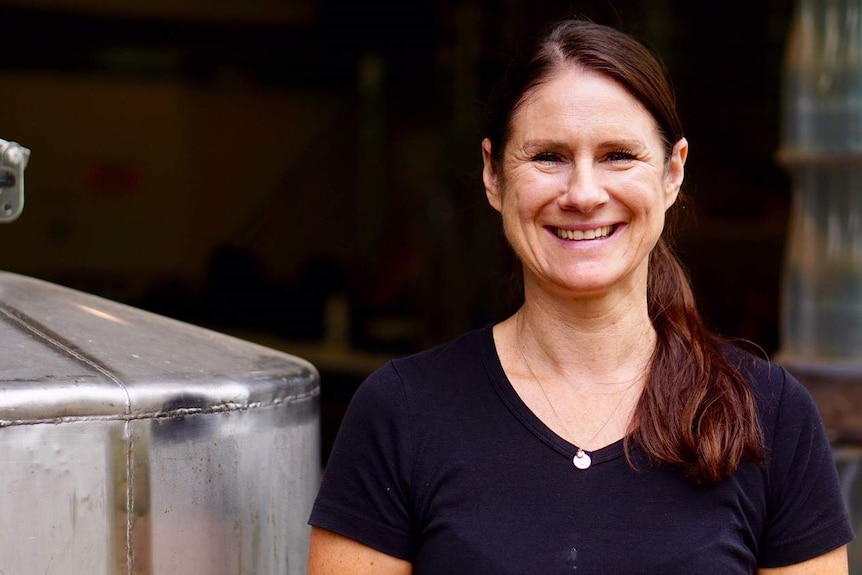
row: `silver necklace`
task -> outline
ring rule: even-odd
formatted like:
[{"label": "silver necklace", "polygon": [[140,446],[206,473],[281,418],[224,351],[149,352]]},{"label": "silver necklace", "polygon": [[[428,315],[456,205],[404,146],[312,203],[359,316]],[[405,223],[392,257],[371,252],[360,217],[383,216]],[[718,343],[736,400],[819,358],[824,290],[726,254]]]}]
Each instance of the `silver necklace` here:
[{"label": "silver necklace", "polygon": [[[527,359],[521,336],[521,322],[519,317],[517,335],[517,345],[523,362],[532,377],[538,385],[546,402],[550,408],[554,416],[570,438],[574,439],[574,435],[570,432],[563,419],[559,414],[550,400],[548,395],[541,381],[536,375]],[[585,470],[591,467],[592,463],[592,455],[580,447],[576,446],[577,450],[572,460],[574,466],[580,470]],[[621,404],[626,393],[638,381],[636,380],[620,393],[620,398],[608,416],[593,436],[589,439],[588,444],[591,444],[606,426],[618,409]]]}]

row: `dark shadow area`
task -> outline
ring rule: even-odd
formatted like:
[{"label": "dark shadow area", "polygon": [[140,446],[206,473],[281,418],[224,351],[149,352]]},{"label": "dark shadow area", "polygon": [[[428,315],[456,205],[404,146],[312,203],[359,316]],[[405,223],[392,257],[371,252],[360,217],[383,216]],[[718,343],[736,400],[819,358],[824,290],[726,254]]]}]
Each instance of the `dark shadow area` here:
[{"label": "dark shadow area", "polygon": [[234,16],[199,0],[180,15],[167,2],[45,0],[0,6],[1,86],[0,136],[31,147],[26,212],[16,224],[0,228],[7,251],[4,269],[38,277],[203,326],[240,335],[304,354],[322,369],[326,444],[356,384],[386,357],[410,353],[503,317],[517,305],[517,270],[481,187],[481,145],[483,104],[507,60],[538,24],[574,13],[641,36],[660,53],[673,78],[691,147],[685,189],[691,200],[679,225],[677,247],[690,271],[705,317],[720,334],[752,340],[771,354],[778,346],[778,302],[790,182],[774,160],[779,134],[781,60],[793,5],[785,1],[703,3],[675,1],[561,2],[408,0],[404,2],[260,0],[236,7]]}]

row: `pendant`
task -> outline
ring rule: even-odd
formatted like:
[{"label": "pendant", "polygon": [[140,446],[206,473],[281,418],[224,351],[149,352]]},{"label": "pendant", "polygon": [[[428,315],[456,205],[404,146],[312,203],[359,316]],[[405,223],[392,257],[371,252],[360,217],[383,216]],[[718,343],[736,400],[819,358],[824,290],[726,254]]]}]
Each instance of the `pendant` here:
[{"label": "pendant", "polygon": [[573,459],[573,463],[575,467],[581,470],[588,469],[591,465],[592,461],[590,456],[584,450],[579,448],[576,454]]}]

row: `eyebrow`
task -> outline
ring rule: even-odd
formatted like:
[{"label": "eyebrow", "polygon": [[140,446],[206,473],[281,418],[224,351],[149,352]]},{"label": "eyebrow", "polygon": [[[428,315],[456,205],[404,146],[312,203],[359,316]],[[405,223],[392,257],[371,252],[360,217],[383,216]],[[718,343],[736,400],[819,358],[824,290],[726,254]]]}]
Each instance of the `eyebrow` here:
[{"label": "eyebrow", "polygon": [[556,148],[565,147],[565,145],[562,141],[547,139],[537,139],[535,140],[529,140],[525,142],[521,145],[521,149],[528,150],[526,149],[543,148]]},{"label": "eyebrow", "polygon": [[[645,143],[638,139],[614,139],[601,142],[598,147],[605,149],[617,148],[634,149],[642,149],[646,147]],[[538,148],[556,149],[569,147],[565,141],[550,139],[536,139],[526,141],[520,148],[524,150],[530,150]]]}]

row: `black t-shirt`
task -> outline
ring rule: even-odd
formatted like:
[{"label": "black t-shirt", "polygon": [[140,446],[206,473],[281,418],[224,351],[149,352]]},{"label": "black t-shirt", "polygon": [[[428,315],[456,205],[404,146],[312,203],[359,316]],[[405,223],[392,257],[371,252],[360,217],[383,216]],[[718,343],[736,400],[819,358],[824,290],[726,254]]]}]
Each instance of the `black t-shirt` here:
[{"label": "black t-shirt", "polygon": [[746,462],[729,478],[716,486],[694,485],[679,469],[652,465],[636,445],[629,464],[621,441],[592,453],[592,467],[578,471],[571,462],[577,448],[554,433],[527,408],[507,380],[494,346],[491,325],[448,344],[387,364],[364,382],[352,400],[330,457],[310,523],[339,533],[394,556],[411,561],[415,575],[537,574],[716,575],[753,574],[758,568],[787,565],[813,558],[849,542],[854,537],[839,489],[835,465],[819,414],[808,392],[784,370],[734,348],[727,352],[754,389],[769,456],[766,468]]}]

